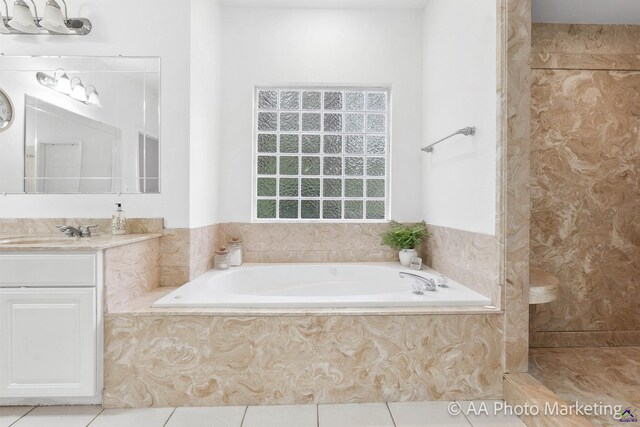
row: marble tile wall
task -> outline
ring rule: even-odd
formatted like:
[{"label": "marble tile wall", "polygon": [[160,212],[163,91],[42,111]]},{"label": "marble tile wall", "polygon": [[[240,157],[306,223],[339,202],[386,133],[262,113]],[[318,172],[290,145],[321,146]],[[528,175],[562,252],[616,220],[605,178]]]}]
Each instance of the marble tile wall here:
[{"label": "marble tile wall", "polygon": [[558,24],[535,24],[532,29],[533,40],[532,53],[532,67],[548,69],[613,70],[640,70],[640,25],[580,25]]},{"label": "marble tile wall", "polygon": [[165,229],[161,241],[161,256],[160,260],[161,286],[179,286],[197,277],[213,267],[213,256],[215,251],[220,245],[218,234],[219,225],[215,224],[196,228]]},{"label": "marble tile wall", "polygon": [[422,251],[425,263],[436,270],[480,293],[490,298],[496,307],[502,308],[502,287],[500,281],[500,247],[497,237],[439,226],[427,225],[430,237],[423,242]]},{"label": "marble tile wall", "polygon": [[501,247],[501,274],[505,289],[504,295],[505,321],[505,372],[526,372],[528,363],[529,332],[529,241],[530,207],[529,174],[530,140],[530,102],[531,80],[530,62],[531,54],[531,0],[500,0],[500,26],[498,60],[498,73],[501,104],[498,122],[500,140],[498,158],[497,234]]},{"label": "marble tile wall", "polygon": [[160,283],[160,242],[158,238],[131,244],[105,249],[104,256],[105,312],[118,310],[125,306],[129,301],[158,287]]},{"label": "marble tile wall", "polygon": [[485,315],[351,316],[346,315],[283,317],[268,317],[137,315],[113,314],[105,318],[105,374],[104,407],[237,405],[471,399],[500,398],[502,394],[502,314]]},{"label": "marble tile wall", "polygon": [[245,262],[377,262],[398,261],[398,252],[381,245],[381,234],[390,227],[387,223],[335,224],[272,224],[227,223],[220,225],[220,240],[225,243],[229,237],[241,237],[243,242]]},{"label": "marble tile wall", "polygon": [[560,281],[560,296],[557,301],[539,306],[532,310],[532,346],[626,345],[640,334],[640,233],[640,149],[637,132],[640,127],[640,92],[640,66],[630,71],[630,61],[620,62],[621,55],[640,57],[640,26],[548,25],[534,25],[534,68],[532,111],[531,184],[532,188],[531,263],[557,276]]}]

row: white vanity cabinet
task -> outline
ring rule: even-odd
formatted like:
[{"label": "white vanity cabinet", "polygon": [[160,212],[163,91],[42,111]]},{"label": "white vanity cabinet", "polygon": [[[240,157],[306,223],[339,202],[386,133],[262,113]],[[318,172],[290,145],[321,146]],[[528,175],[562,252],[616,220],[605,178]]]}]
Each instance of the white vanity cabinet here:
[{"label": "white vanity cabinet", "polygon": [[33,403],[99,403],[102,386],[102,276],[102,251],[90,253],[50,253],[24,252],[0,253],[0,404]]}]

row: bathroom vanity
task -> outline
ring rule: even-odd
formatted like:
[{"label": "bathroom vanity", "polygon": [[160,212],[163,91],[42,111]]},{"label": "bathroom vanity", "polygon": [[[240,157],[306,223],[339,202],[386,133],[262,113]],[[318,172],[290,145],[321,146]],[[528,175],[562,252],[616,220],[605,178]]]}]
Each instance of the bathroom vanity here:
[{"label": "bathroom vanity", "polygon": [[87,238],[71,238],[56,236],[31,236],[0,238],[0,405],[13,404],[46,404],[101,403],[103,382],[103,317],[105,302],[105,253],[110,249],[161,237],[156,234],[117,236],[106,235]]}]

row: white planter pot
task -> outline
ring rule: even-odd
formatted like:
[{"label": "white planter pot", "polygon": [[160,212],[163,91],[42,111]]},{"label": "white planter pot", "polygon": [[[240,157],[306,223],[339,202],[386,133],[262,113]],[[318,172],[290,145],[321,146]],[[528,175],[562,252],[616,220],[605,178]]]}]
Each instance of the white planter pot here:
[{"label": "white planter pot", "polygon": [[412,257],[417,257],[418,255],[417,251],[414,249],[403,249],[399,251],[399,256],[401,265],[407,267],[410,265],[410,261]]}]

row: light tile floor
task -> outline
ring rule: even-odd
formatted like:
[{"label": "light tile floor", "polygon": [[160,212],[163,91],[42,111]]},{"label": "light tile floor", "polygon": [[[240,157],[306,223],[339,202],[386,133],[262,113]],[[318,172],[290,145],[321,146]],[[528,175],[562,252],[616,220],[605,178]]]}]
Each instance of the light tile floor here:
[{"label": "light tile floor", "polygon": [[[192,427],[412,427],[435,426],[447,427],[462,426],[509,426],[520,427],[526,425],[516,416],[492,415],[495,401],[456,402],[410,402],[390,403],[269,406],[194,407],[127,409],[103,409],[98,406],[0,407],[0,427]],[[456,416],[450,415],[448,409],[451,404],[462,412]],[[474,408],[477,415],[464,413]],[[488,414],[481,410],[483,402]]]}]

